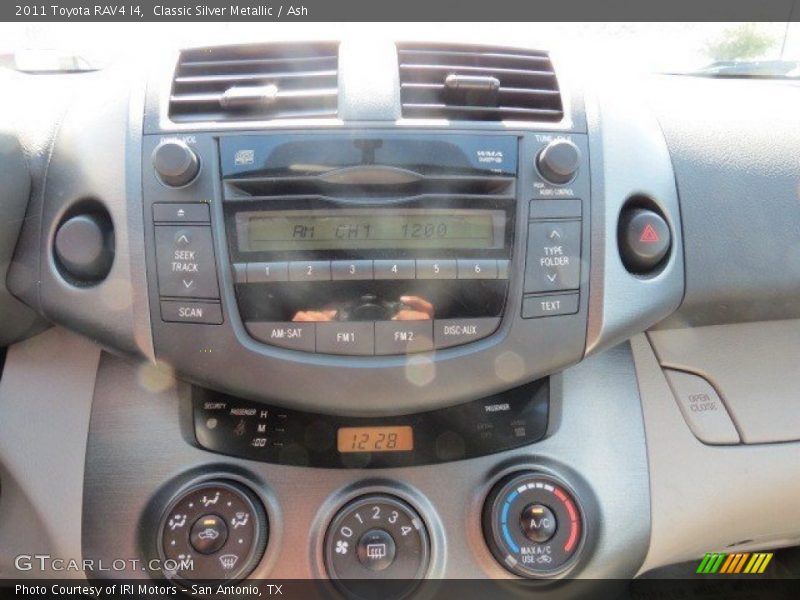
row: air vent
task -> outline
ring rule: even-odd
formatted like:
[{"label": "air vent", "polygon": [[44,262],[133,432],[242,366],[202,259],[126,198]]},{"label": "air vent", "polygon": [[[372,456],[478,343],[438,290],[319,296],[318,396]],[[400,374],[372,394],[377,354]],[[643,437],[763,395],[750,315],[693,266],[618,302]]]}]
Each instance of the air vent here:
[{"label": "air vent", "polygon": [[402,108],[404,118],[415,118],[484,121],[534,121],[557,122],[563,118],[563,107],[557,79],[548,52],[477,46],[402,44],[398,46]]},{"label": "air vent", "polygon": [[335,118],[337,114],[338,82],[338,45],[303,43],[214,47],[181,52],[172,87],[169,112],[171,120],[178,122],[328,118]]}]

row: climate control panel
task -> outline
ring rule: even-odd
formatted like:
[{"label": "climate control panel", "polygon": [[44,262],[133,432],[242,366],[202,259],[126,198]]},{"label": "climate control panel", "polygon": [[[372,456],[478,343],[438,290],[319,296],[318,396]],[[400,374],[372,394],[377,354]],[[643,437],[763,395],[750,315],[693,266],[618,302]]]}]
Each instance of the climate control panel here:
[{"label": "climate control panel", "polygon": [[562,574],[575,563],[584,537],[584,525],[581,509],[574,495],[564,483],[550,476],[531,471],[513,473],[500,481],[492,490],[485,503],[483,517],[484,534],[488,545],[496,560],[505,568],[516,575],[533,578],[549,577]]},{"label": "climate control panel", "polygon": [[342,508],[330,523],[324,544],[324,559],[328,574],[342,591],[358,597],[374,595],[376,580],[387,586],[384,580],[393,580],[391,593],[384,593],[381,597],[398,597],[412,590],[418,580],[424,576],[428,566],[430,551],[429,537],[422,518],[410,505],[394,496],[385,494],[370,494],[356,499]]},{"label": "climate control panel", "polygon": [[252,492],[240,484],[229,481],[208,481],[190,487],[173,499],[163,516],[158,542],[166,577],[183,582],[240,580],[248,576],[261,559],[268,539],[268,523],[263,506]]}]

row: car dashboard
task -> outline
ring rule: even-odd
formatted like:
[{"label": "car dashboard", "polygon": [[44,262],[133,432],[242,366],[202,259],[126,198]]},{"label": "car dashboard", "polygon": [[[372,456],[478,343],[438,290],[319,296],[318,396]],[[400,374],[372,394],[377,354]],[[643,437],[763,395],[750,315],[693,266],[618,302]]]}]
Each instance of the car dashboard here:
[{"label": "car dashboard", "polygon": [[0,182],[4,341],[8,347],[0,388],[0,570],[15,577],[83,577],[52,565],[21,571],[17,553],[92,560],[94,578],[166,581],[180,586],[254,580],[320,580],[345,597],[369,597],[378,584],[399,598],[436,579],[535,580],[552,592],[576,580],[627,579],[715,551],[740,552],[795,546],[800,540],[797,473],[800,456],[797,354],[798,304],[798,88],[777,83],[656,76],[627,80],[587,72],[554,51],[472,44],[341,40],[192,47],[151,62],[73,76],[2,74],[15,92],[2,98]]}]

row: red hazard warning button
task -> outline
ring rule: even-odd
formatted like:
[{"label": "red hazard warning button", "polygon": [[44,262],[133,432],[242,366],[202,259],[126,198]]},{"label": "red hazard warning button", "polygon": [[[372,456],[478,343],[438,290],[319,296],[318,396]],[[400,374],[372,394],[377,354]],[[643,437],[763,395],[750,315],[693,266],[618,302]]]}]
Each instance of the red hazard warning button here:
[{"label": "red hazard warning button", "polygon": [[618,236],[620,255],[627,269],[632,272],[639,273],[646,273],[651,272],[658,268],[669,252],[671,244],[671,233],[668,225],[662,216],[653,210],[638,208],[624,209],[620,218]]},{"label": "red hazard warning button", "polygon": [[659,236],[652,224],[648,222],[645,226],[643,231],[639,238],[639,242],[644,243],[657,243],[661,240]]}]

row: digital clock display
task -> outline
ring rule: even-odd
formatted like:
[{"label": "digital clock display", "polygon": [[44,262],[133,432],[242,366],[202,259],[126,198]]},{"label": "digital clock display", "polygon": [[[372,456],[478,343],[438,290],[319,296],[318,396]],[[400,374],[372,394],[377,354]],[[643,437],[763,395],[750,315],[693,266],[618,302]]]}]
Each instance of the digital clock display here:
[{"label": "digital clock display", "polygon": [[337,434],[337,443],[338,451],[342,453],[359,452],[378,452],[411,451],[414,447],[412,426],[379,426],[377,427],[353,427],[339,428]]},{"label": "digital clock display", "polygon": [[505,212],[501,210],[471,209],[343,209],[322,211],[258,211],[237,213],[237,235],[241,252],[309,250],[398,249],[499,249],[504,247],[506,218]]}]

